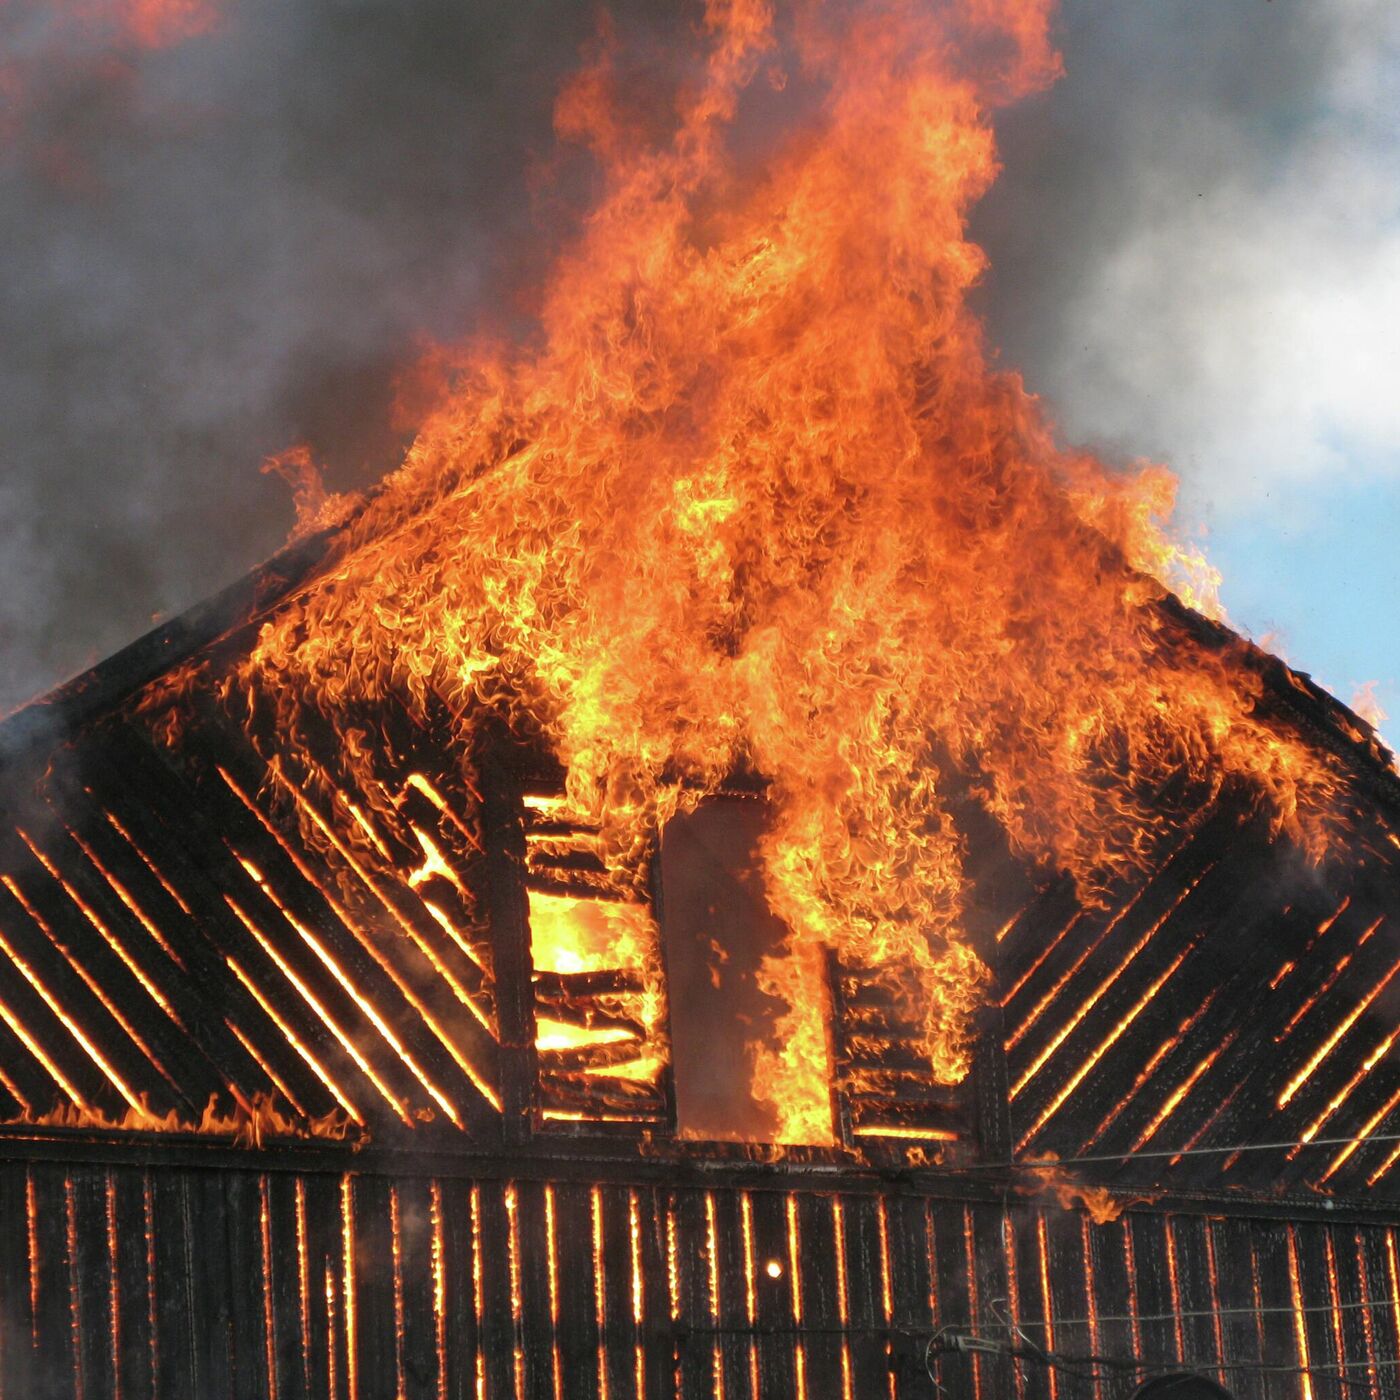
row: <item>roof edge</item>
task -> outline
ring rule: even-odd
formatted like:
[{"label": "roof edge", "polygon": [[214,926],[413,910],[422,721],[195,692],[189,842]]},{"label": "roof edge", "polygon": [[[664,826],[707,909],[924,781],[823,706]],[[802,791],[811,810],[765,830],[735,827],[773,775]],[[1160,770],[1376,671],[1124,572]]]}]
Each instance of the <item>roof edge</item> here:
[{"label": "roof edge", "polygon": [[0,771],[43,741],[73,731],[101,711],[114,707],[173,667],[239,626],[245,625],[303,584],[326,559],[344,527],[336,525],[289,544],[230,585],[141,636],[96,664],[0,718]]}]

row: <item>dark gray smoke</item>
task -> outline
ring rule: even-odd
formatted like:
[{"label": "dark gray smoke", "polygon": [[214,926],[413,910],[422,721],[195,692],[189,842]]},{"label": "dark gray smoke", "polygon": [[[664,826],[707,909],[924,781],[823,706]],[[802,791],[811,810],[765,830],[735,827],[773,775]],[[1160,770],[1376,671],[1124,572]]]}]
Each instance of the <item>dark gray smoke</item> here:
[{"label": "dark gray smoke", "polygon": [[[310,442],[338,487],[364,486],[394,464],[404,442],[391,416],[395,372],[415,357],[417,336],[460,337],[483,311],[505,315],[503,290],[520,279],[523,236],[553,195],[530,184],[551,148],[552,97],[595,27],[596,15],[580,4],[444,0],[227,0],[217,30],[152,52],[102,27],[79,29],[49,0],[10,0],[0,11],[0,169],[0,713],[91,662],[245,571],[280,545],[291,523],[286,488],[257,472],[261,458],[300,440]],[[626,26],[649,35],[653,22],[634,14]]]},{"label": "dark gray smoke", "polygon": [[[222,585],[279,546],[291,518],[285,488],[256,471],[263,455],[309,441],[339,489],[365,485],[393,464],[404,440],[391,412],[395,372],[413,358],[416,335],[460,338],[482,314],[509,319],[541,224],[566,220],[582,189],[576,167],[548,173],[552,97],[596,25],[592,7],[567,0],[227,0],[217,30],[156,50],[63,20],[75,8],[38,0],[9,0],[0,10],[0,650],[0,712],[28,698]],[[996,268],[982,293],[995,340],[1072,429],[1123,449],[1186,457],[1220,449],[1220,409],[1192,352],[1205,293],[1181,282],[1203,237],[1240,259],[1240,230],[1270,198],[1290,217],[1303,187],[1272,188],[1270,177],[1318,133],[1313,117],[1393,28],[1384,0],[1067,0],[1063,33],[1068,78],[1002,122],[1006,172],[977,221]],[[695,8],[623,4],[618,29],[633,36],[636,88],[683,51]],[[1148,295],[1157,265],[1166,281],[1157,306]],[[1244,364],[1230,383],[1253,383]]]}]

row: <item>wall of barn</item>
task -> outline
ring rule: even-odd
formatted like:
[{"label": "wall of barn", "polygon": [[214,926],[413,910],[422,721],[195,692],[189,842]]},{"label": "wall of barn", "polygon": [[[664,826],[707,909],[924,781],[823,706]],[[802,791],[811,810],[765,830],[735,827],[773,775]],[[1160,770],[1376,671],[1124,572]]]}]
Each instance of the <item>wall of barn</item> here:
[{"label": "wall of barn", "polygon": [[[1400,1345],[1396,1230],[1379,1224],[1267,1220],[1134,1208],[1109,1224],[1045,1203],[966,1202],[909,1192],[655,1185],[170,1167],[68,1165],[41,1161],[0,1166],[0,1396],[249,1400],[505,1397],[928,1397],[934,1394],[923,1356],[930,1336],[945,1324],[995,1335],[1002,1306],[1041,1344],[1064,1352],[1138,1356],[1215,1371],[1225,1363],[1267,1363],[1279,1372],[1224,1371],[1238,1397],[1395,1396]],[[935,1368],[948,1396],[1110,1400],[1132,1388],[1118,1380],[1051,1377],[1040,1364],[946,1356]],[[1350,1362],[1351,1388],[1337,1388],[1335,1367]]]}]

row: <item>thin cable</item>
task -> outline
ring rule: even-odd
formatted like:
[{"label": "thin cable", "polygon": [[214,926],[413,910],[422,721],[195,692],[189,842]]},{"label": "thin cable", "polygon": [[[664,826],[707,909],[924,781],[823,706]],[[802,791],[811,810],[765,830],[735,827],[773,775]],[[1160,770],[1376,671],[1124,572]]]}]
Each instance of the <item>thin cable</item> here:
[{"label": "thin cable", "polygon": [[1249,1307],[1236,1307],[1196,1310],[1148,1315],[1114,1315],[1092,1318],[1075,1318],[1021,1319],[1019,1326],[1054,1326],[1087,1324],[1095,1321],[1099,1323],[1164,1322],[1196,1318],[1223,1317],[1233,1315],[1255,1316],[1272,1314],[1327,1313],[1376,1308],[1389,1308],[1396,1305],[1397,1299],[1381,1299],[1372,1301],[1319,1305],[1307,1305],[1297,1308],[1291,1306]]},{"label": "thin cable", "polygon": [[947,1329],[942,1350],[938,1348],[939,1334],[932,1339],[931,1354],[951,1355],[993,1351],[1014,1359],[1035,1359],[1050,1365],[1069,1369],[1088,1366],[1138,1374],[1153,1371],[1169,1373],[1193,1372],[1203,1374],[1222,1371],[1300,1375],[1329,1375],[1342,1384],[1360,1384],[1341,1373],[1361,1369],[1400,1369],[1400,1358],[1302,1365],[1241,1361],[1197,1357],[1171,1358],[1114,1357],[1094,1355],[1081,1356],[1047,1351],[1035,1346],[1017,1347],[997,1339]]},{"label": "thin cable", "polygon": [[1386,1143],[1400,1143],[1400,1134],[1373,1134],[1371,1135],[1217,1146],[1094,1154],[1038,1161],[1031,1159],[967,1163],[959,1166],[958,1171],[1050,1170],[1071,1165],[1112,1163],[1133,1160],[1146,1160],[1255,1152]]}]

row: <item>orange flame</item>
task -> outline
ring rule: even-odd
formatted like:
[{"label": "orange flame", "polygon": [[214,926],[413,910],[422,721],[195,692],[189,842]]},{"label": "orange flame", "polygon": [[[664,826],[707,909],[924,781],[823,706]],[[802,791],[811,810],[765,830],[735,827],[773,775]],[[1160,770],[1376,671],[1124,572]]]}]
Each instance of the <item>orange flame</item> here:
[{"label": "orange flame", "polygon": [[[465,749],[476,712],[489,707],[545,735],[567,772],[567,804],[598,826],[607,869],[635,872],[657,826],[747,766],[768,778],[775,821],[760,850],[767,898],[791,933],[760,979],[787,1007],[774,1042],[753,1047],[756,1091],[777,1109],[784,1141],[831,1140],[824,956],[829,948],[873,968],[898,963],[918,970],[931,1072],[946,1083],[967,1073],[969,1015],[982,996],[986,973],[962,933],[963,841],[945,798],[950,776],[979,795],[1023,856],[1070,870],[1087,893],[1142,859],[1167,820],[1150,794],[1182,770],[1210,790],[1233,778],[1254,783],[1278,826],[1319,845],[1331,771],[1253,714],[1261,683],[1231,656],[1188,643],[1155,605],[1174,586],[1188,602],[1209,603],[1211,574],[1164,533],[1174,483],[1161,468],[1125,477],[1056,447],[1051,427],[1016,375],[991,370],[966,295],[986,261],[965,236],[967,213],[997,172],[989,112],[1053,80],[1059,63],[1046,34],[1053,0],[890,1],[773,11],[764,0],[709,0],[703,65],[655,132],[621,112],[606,44],[557,105],[560,137],[589,145],[601,170],[600,197],[543,288],[537,337],[516,348],[479,344],[460,352],[406,460],[349,527],[329,574],[266,626],[242,679],[274,696],[289,736],[305,704],[335,721],[390,693],[447,699]],[[799,121],[754,131],[743,100],[756,73],[791,63]]]},{"label": "orange flame", "polygon": [[321,1117],[304,1118],[292,1117],[283,1112],[269,1095],[253,1093],[246,1108],[237,1102],[230,1113],[219,1110],[216,1099],[211,1097],[198,1120],[186,1120],[174,1109],[162,1115],[146,1107],[143,1098],[138,1107],[129,1107],[119,1118],[112,1118],[100,1109],[63,1104],[42,1113],[29,1112],[5,1122],[4,1127],[21,1126],[90,1130],[100,1132],[138,1132],[230,1137],[237,1146],[260,1147],[266,1139],[314,1137],[341,1140],[354,1137],[355,1127],[343,1114],[334,1110]]}]

